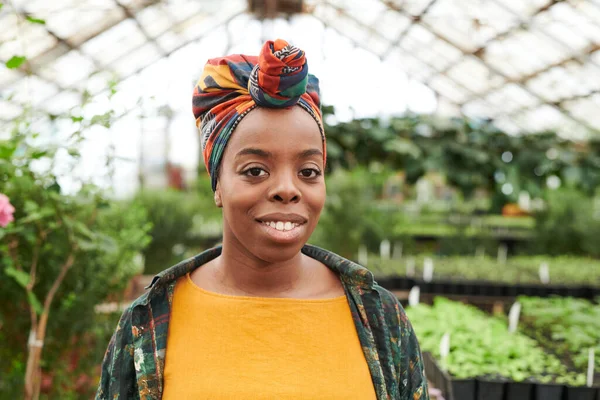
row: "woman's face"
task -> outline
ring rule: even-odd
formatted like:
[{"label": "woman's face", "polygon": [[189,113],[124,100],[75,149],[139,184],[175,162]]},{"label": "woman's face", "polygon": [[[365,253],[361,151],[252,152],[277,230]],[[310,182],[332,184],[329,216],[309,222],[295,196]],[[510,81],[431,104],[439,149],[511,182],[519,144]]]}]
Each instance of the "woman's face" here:
[{"label": "woman's face", "polygon": [[226,148],[221,164],[215,197],[216,204],[223,208],[225,243],[246,254],[270,263],[286,261],[297,255],[316,227],[326,196],[324,177],[323,144],[318,126],[310,114],[296,106],[289,109],[279,110],[257,108],[244,117],[232,135]]}]

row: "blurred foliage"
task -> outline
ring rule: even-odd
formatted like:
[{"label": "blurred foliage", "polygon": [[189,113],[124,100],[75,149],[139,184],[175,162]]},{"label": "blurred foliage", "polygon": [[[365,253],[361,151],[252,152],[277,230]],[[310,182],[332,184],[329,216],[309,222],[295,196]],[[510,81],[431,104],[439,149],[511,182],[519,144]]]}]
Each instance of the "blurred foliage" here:
[{"label": "blurred foliage", "polygon": [[409,253],[401,259],[383,259],[377,256],[369,257],[368,267],[377,276],[407,275],[407,265],[414,263],[415,276],[423,276],[424,271],[425,259],[431,259],[434,265],[433,280],[458,281],[487,281],[494,282],[532,284],[540,283],[539,268],[544,263],[548,264],[550,278],[550,282],[554,284],[585,285],[600,287],[600,261],[589,257],[565,256],[520,256],[508,257],[506,262],[499,261],[495,256],[440,256]]},{"label": "blurred foliage", "polygon": [[545,209],[535,214],[536,221],[535,238],[531,249],[536,253],[589,255],[600,258],[600,248],[599,244],[600,232],[600,197],[591,198],[581,192],[570,189],[564,189],[547,192],[547,203]]},{"label": "blurred foliage", "polygon": [[[558,137],[553,131],[514,136],[508,135],[489,124],[467,119],[442,119],[430,116],[409,115],[385,120],[377,118],[365,118],[326,126],[328,145],[328,169],[333,170],[340,168],[349,169],[359,166],[369,166],[373,163],[382,164],[391,169],[406,171],[407,183],[414,183],[428,172],[432,171],[444,173],[449,184],[459,189],[466,199],[471,197],[477,188],[486,189],[493,197],[493,210],[499,211],[505,203],[516,200],[520,191],[528,191],[532,197],[542,196],[548,177],[557,176],[565,184],[591,196],[600,185],[600,140],[594,139],[584,144],[571,142]],[[507,182],[513,187],[512,193],[505,195],[500,188]],[[325,114],[334,112],[331,108],[325,108]]]},{"label": "blurred foliage", "polygon": [[197,253],[213,244],[214,240],[221,235],[221,211],[214,203],[210,183],[201,178],[197,185],[197,190],[189,192],[180,192],[172,190],[144,190],[139,192],[133,200],[135,204],[146,210],[153,227],[150,233],[152,240],[150,244],[144,251],[145,265],[144,274],[155,274],[181,261],[189,255]]},{"label": "blurred foliage", "polygon": [[[27,110],[15,122],[8,138],[0,141],[0,192],[8,196],[15,209],[15,221],[0,230],[0,327],[0,358],[4,361],[0,366],[0,392],[11,398],[23,397],[23,382],[29,349],[27,343],[33,324],[37,325],[37,334],[44,344],[40,363],[43,371],[43,380],[51,374],[64,384],[52,383],[42,393],[53,398],[70,398],[78,394],[77,377],[82,374],[81,379],[89,379],[90,365],[97,364],[98,358],[91,347],[81,346],[82,341],[91,340],[90,329],[96,322],[94,306],[108,299],[118,299],[131,277],[142,271],[140,251],[149,243],[149,225],[145,210],[137,205],[109,200],[102,188],[73,173],[81,159],[79,149],[84,141],[84,133],[102,120],[102,127],[111,117],[111,112],[88,119],[74,115],[52,116],[51,122],[70,127],[70,133],[60,138],[41,140],[34,123],[37,119],[50,117]],[[74,345],[80,346],[77,362],[63,363]],[[106,162],[107,170],[112,171],[112,156]],[[43,321],[47,314],[48,322],[44,338]],[[62,187],[66,181],[70,185],[68,194]],[[98,345],[105,348],[107,342]]]},{"label": "blurred foliage", "polygon": [[384,183],[390,173],[389,171],[369,171],[363,168],[356,168],[351,171],[337,169],[326,177],[327,191],[327,200],[318,225],[310,239],[311,243],[328,249],[348,258],[355,258],[359,245],[368,242],[374,243],[378,246],[380,241],[391,231],[395,223],[394,214],[390,215],[374,206],[375,201],[380,194]]}]

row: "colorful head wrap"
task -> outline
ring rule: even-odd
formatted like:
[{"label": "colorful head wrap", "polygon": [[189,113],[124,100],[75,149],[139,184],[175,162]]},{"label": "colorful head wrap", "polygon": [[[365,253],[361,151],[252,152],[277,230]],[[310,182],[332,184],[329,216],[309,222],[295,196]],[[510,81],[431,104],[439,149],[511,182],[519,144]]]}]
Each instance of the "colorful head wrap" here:
[{"label": "colorful head wrap", "polygon": [[318,79],[308,73],[308,67],[304,52],[281,39],[274,41],[266,41],[259,56],[234,55],[208,60],[201,77],[194,89],[193,98],[193,112],[196,119],[196,125],[200,128],[203,153],[205,164],[211,177],[213,191],[216,190],[217,174],[227,143],[232,133],[243,117],[256,107],[285,108],[298,105],[308,112],[316,121],[322,135],[325,155],[325,139],[321,115]]}]

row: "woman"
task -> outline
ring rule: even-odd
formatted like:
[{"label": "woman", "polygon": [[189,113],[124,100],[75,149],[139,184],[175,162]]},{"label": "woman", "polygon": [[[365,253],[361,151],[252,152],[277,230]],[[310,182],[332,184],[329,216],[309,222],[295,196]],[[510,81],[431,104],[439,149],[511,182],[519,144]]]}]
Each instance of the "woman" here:
[{"label": "woman", "polygon": [[202,136],[203,156],[212,181],[215,204],[223,209],[223,244],[158,274],[145,294],[125,310],[105,356],[97,399],[403,399],[429,399],[418,342],[401,306],[392,294],[375,283],[369,270],[327,251],[305,244],[316,226],[326,198],[324,176],[326,149],[316,77],[309,75],[304,53],[282,40],[265,43],[259,57],[237,55],[209,60],[193,94],[193,111]]}]

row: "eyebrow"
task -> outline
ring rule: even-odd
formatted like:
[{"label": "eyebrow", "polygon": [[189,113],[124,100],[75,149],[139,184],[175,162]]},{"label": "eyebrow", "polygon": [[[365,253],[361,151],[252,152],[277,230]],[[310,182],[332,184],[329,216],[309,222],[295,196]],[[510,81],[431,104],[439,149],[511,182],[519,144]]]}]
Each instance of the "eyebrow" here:
[{"label": "eyebrow", "polygon": [[313,149],[309,149],[302,152],[298,155],[298,158],[307,158],[313,156],[318,156],[323,157],[323,153],[320,149],[312,148]]},{"label": "eyebrow", "polygon": [[236,158],[243,157],[241,156],[248,155],[253,155],[258,156],[264,158],[268,158],[272,157],[272,153],[256,148],[246,148],[237,153]]},{"label": "eyebrow", "polygon": [[[241,151],[237,153],[236,158],[238,158],[247,155],[253,155],[258,156],[262,158],[270,158],[274,155],[272,153],[261,149],[255,148],[246,148],[241,150]],[[323,152],[319,149],[314,148],[305,150],[298,154],[299,159],[303,158],[307,158],[313,156],[318,156],[323,157]]]}]

